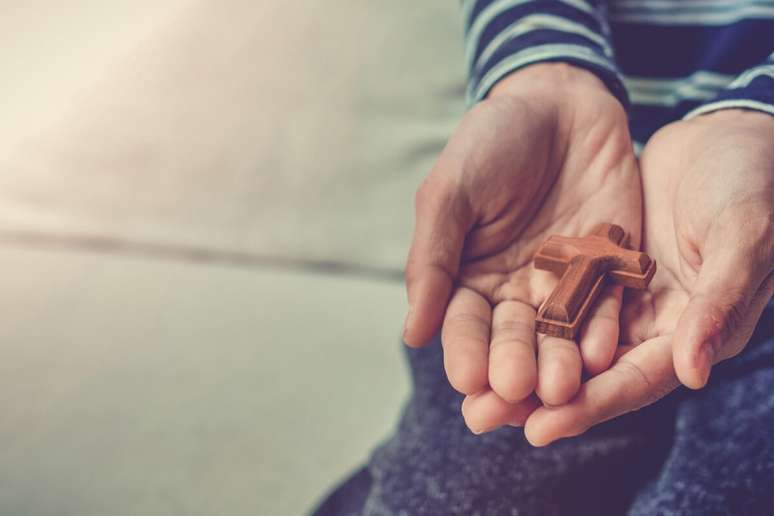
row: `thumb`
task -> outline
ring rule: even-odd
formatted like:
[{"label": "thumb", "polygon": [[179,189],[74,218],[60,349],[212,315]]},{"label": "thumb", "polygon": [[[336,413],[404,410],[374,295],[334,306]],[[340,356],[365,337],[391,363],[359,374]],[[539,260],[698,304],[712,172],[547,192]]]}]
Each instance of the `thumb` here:
[{"label": "thumb", "polygon": [[466,234],[472,225],[472,217],[468,204],[454,183],[445,179],[437,180],[431,175],[420,187],[416,195],[416,216],[415,229],[405,271],[409,308],[403,331],[403,339],[409,346],[420,346],[427,342],[439,331],[459,269],[459,265]]},{"label": "thumb", "polygon": [[674,333],[673,348],[673,358],[675,370],[680,381],[689,388],[698,389],[706,385],[713,364],[735,355],[744,348],[771,293],[766,294],[770,289],[765,283],[771,267],[761,252],[760,242],[739,242],[739,236],[721,235],[725,238],[715,238],[716,245],[709,246],[686,308],[681,315]]}]

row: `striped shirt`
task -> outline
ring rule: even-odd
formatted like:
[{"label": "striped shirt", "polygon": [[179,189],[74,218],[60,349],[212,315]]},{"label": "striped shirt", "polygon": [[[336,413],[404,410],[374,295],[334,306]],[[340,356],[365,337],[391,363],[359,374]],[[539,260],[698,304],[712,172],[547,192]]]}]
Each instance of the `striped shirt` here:
[{"label": "striped shirt", "polygon": [[500,79],[519,68],[538,62],[567,62],[595,73],[628,110],[632,135],[638,148],[658,129],[668,122],[726,108],[746,108],[774,114],[774,0],[462,0],[466,38],[466,55],[469,66],[468,101],[472,104],[483,99]]}]

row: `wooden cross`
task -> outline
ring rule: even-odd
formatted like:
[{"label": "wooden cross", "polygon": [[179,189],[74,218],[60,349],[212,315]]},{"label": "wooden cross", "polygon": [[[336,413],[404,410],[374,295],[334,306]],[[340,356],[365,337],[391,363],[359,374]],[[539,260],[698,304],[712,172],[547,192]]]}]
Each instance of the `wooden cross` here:
[{"label": "wooden cross", "polygon": [[589,236],[583,237],[552,236],[545,241],[534,257],[535,268],[554,272],[561,277],[555,289],[539,308],[536,319],[536,330],[541,333],[569,339],[574,339],[587,313],[601,289],[606,277],[611,281],[631,288],[644,289],[653,277],[657,263],[644,253],[627,249],[628,239],[620,226],[609,224],[599,224]]}]

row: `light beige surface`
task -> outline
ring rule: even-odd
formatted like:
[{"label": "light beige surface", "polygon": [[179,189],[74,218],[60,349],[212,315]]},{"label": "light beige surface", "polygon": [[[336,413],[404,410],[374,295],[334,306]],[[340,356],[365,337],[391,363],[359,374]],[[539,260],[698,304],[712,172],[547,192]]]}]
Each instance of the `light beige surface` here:
[{"label": "light beige surface", "polygon": [[430,165],[462,112],[463,67],[457,4],[452,2],[330,0],[297,2],[232,0],[221,2],[186,0],[97,2],[88,0],[59,1],[5,2],[0,10],[0,62],[7,63],[0,75],[0,231],[24,231],[166,243],[307,259],[347,261],[394,269],[402,267],[413,217],[413,190]]},{"label": "light beige surface", "polygon": [[[463,111],[463,70],[457,2],[376,1],[186,0],[0,0],[0,311],[0,515],[299,515],[390,431],[407,385],[397,338],[405,306],[399,278],[411,228],[413,192]],[[303,273],[321,264],[353,264],[337,269],[371,275],[371,280]],[[277,265],[292,265],[298,272],[277,272]]]},{"label": "light beige surface", "polygon": [[407,384],[398,337],[404,295],[399,285],[303,274],[268,272],[68,252],[5,249],[1,250],[0,337],[0,514],[17,516],[192,515],[300,515],[327,488],[365,458],[368,450],[392,428]]}]

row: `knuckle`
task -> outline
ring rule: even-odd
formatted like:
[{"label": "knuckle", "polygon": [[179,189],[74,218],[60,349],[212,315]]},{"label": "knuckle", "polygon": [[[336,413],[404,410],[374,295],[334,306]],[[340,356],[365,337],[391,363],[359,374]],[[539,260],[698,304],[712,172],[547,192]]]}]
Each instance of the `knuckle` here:
[{"label": "knuckle", "polygon": [[740,286],[725,286],[721,294],[697,293],[694,298],[698,300],[695,309],[701,311],[700,317],[704,320],[707,327],[704,342],[709,345],[714,355],[718,357],[726,356],[739,346],[743,347],[745,334],[750,333],[755,322],[751,313],[753,294],[746,285]]},{"label": "knuckle", "polygon": [[467,337],[471,335],[488,335],[489,331],[489,321],[482,316],[474,313],[465,313],[454,314],[448,317],[444,325],[444,332],[448,335],[462,335]]},{"label": "knuckle", "polygon": [[744,288],[729,288],[724,293],[727,302],[709,302],[706,316],[711,324],[710,334],[707,342],[711,347],[714,354],[719,355],[725,347],[735,341],[738,331],[743,328],[748,312],[748,294]]},{"label": "knuckle", "polygon": [[631,406],[626,408],[628,412],[636,410],[652,404],[666,396],[673,389],[672,382],[658,382],[653,379],[640,367],[635,363],[625,359],[620,359],[611,371],[616,371],[623,376],[624,381],[632,385],[632,392],[635,393],[634,399],[635,403]]},{"label": "knuckle", "polygon": [[492,325],[492,349],[504,347],[508,348],[521,347],[533,348],[534,346],[530,342],[529,336],[534,334],[534,325],[521,321],[511,321],[507,322],[499,322]]},{"label": "knuckle", "polygon": [[[540,349],[544,357],[544,362],[547,366],[549,363],[558,364],[565,370],[572,370],[578,367],[580,356],[577,347],[574,343],[563,343],[550,347],[544,347]],[[563,375],[558,378],[565,378]]]},{"label": "knuckle", "polygon": [[650,380],[640,367],[635,364],[625,360],[619,360],[612,370],[621,375],[623,381],[630,385],[632,391],[638,393],[636,405],[627,408],[627,411],[633,411],[645,406],[655,401],[655,394],[653,393],[652,384]]},{"label": "knuckle", "polygon": [[508,337],[515,337],[523,335],[528,335],[534,332],[534,320],[528,323],[522,320],[507,320],[503,321],[499,321],[492,327],[495,331],[503,335],[504,341]]},{"label": "knuckle", "polygon": [[731,304],[727,307],[724,327],[724,331],[726,338],[730,337],[733,332],[742,327],[748,310],[747,303],[743,301],[739,301]]}]

